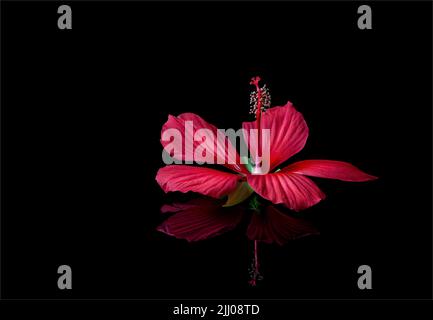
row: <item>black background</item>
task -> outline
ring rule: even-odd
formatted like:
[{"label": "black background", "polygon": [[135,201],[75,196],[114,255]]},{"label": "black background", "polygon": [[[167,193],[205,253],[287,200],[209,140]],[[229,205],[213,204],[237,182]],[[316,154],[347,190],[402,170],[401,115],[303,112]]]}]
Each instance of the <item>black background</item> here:
[{"label": "black background", "polygon": [[[431,3],[372,3],[374,30],[359,30],[356,23],[359,3],[70,3],[73,13],[73,30],[57,30],[57,4],[53,3],[2,3],[2,297],[7,298],[430,298],[432,281],[431,212],[431,48]],[[238,128],[248,118],[249,78],[259,74],[271,89],[274,105],[281,105],[290,99],[304,116],[311,130],[305,149],[290,160],[322,158],[347,161],[380,178],[376,181],[360,184],[314,179],[328,196],[326,200],[302,213],[321,230],[322,235],[292,242],[284,247],[261,245],[262,270],[265,279],[256,289],[248,286],[247,270],[251,256],[251,244],[246,240],[244,226],[214,239],[192,244],[157,233],[154,229],[163,220],[158,211],[162,203],[175,199],[173,195],[165,196],[154,180],[157,169],[163,166],[159,141],[160,129],[170,113],[195,112],[220,128]],[[373,291],[360,291],[357,287],[357,267],[366,263],[373,268]],[[73,290],[60,291],[57,287],[57,266],[69,264],[73,271]]]}]

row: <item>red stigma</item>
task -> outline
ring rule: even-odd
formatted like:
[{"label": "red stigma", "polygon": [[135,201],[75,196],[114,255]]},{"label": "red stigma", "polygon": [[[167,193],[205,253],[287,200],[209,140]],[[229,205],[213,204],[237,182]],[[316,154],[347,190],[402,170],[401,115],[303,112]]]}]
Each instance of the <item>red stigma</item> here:
[{"label": "red stigma", "polygon": [[261,78],[258,76],[254,77],[253,77],[250,82],[251,85],[255,85],[257,90],[259,87],[259,81],[261,81]]}]

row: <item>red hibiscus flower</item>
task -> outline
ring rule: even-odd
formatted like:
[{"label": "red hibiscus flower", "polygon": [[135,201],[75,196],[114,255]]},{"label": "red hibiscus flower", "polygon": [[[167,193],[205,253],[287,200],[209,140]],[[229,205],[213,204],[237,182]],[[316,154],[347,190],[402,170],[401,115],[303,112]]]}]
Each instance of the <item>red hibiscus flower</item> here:
[{"label": "red hibiscus flower", "polygon": [[[262,140],[260,136],[262,129],[269,129],[270,134],[269,139],[264,141],[270,152],[269,159],[262,159],[269,164],[269,172],[256,172],[254,166],[243,165],[237,152],[228,139],[224,141],[228,151],[224,153],[217,153],[218,149],[213,140],[210,150],[215,150],[212,157],[235,173],[231,173],[208,168],[189,165],[169,165],[160,169],[157,174],[156,180],[165,192],[175,191],[186,192],[191,191],[215,198],[228,197],[227,205],[237,204],[246,198],[254,192],[275,204],[282,204],[296,212],[310,207],[324,199],[325,195],[308,176],[354,182],[361,182],[376,179],[376,177],[365,173],[349,163],[340,161],[326,160],[308,160],[296,162],[281,169],[277,167],[302,150],[308,137],[308,127],[301,113],[297,111],[289,101],[285,106],[274,107],[264,111],[264,107],[270,103],[266,88],[260,88],[258,84],[260,79],[256,77],[251,81],[256,87],[256,92],[253,99],[253,110],[256,115],[256,122],[243,122],[245,141],[248,141],[252,162],[256,162]],[[172,142],[165,140],[164,133],[167,129],[177,129],[181,134],[184,142],[189,133],[192,136],[197,130],[208,129],[217,136],[217,128],[207,122],[197,115],[190,113],[185,113],[175,117],[170,115],[168,120],[163,126],[161,140],[163,147]],[[176,159],[189,162],[193,162],[193,149],[206,142],[199,142],[195,141],[189,146],[178,146],[177,150],[183,150],[173,155]],[[258,129],[259,139],[250,139],[249,135],[250,129]],[[185,127],[186,121],[191,121],[194,125],[190,132]],[[221,160],[221,154],[225,154],[225,158]]]},{"label": "red hibiscus flower", "polygon": [[[197,199],[186,203],[166,205],[160,210],[164,213],[176,213],[159,225],[158,230],[172,236],[190,241],[196,241],[206,239],[232,229],[239,224],[248,209],[253,212],[247,231],[247,237],[255,242],[250,284],[254,285],[260,279],[258,257],[258,242],[284,244],[289,240],[312,234],[318,234],[317,230],[304,220],[291,217],[270,204],[264,204],[254,195],[247,208],[238,205],[255,193],[275,204],[282,204],[291,210],[298,211],[308,208],[325,198],[324,194],[308,176],[354,182],[369,181],[377,178],[363,172],[347,162],[328,160],[306,160],[293,163],[283,168],[277,167],[303,149],[308,137],[308,127],[303,117],[290,102],[283,106],[266,109],[270,104],[270,96],[266,87],[259,88],[259,77],[251,80],[256,89],[251,96],[252,107],[250,111],[256,115],[256,121],[242,123],[244,139],[249,149],[250,157],[246,163],[226,136],[218,141],[208,138],[218,136],[218,129],[195,114],[185,113],[175,117],[170,115],[162,129],[161,142],[172,158],[189,163],[194,163],[197,148],[206,148],[206,158],[223,165],[233,173],[208,168],[181,164],[171,165],[159,169],[156,180],[164,191],[196,192],[211,198]],[[198,135],[204,139],[191,139],[203,128],[207,133]],[[172,141],[170,135],[174,131],[182,138]],[[170,151],[166,149],[169,145],[174,148]]]}]

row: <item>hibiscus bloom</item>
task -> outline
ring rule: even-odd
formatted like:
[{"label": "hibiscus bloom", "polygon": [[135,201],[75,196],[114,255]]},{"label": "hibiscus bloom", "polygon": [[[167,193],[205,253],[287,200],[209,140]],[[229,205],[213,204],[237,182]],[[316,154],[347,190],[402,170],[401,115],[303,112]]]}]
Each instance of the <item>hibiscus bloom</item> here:
[{"label": "hibiscus bloom", "polygon": [[[250,272],[250,284],[255,285],[260,278],[258,258],[258,242],[284,244],[289,240],[312,234],[318,234],[317,230],[304,220],[287,215],[271,204],[261,204],[254,195],[247,208],[238,205],[255,193],[275,204],[281,204],[294,211],[298,211],[311,207],[326,197],[324,194],[308,176],[354,182],[361,182],[377,179],[346,162],[329,160],[306,160],[293,163],[283,168],[279,168],[284,162],[302,150],[308,137],[308,127],[301,113],[297,112],[290,101],[286,105],[267,109],[270,105],[270,96],[266,87],[259,88],[259,78],[255,77],[251,82],[257,89],[251,96],[252,107],[250,111],[256,115],[256,121],[242,123],[243,133],[250,152],[250,160],[244,164],[236,149],[226,137],[219,143],[207,138],[182,145],[175,145],[195,136],[198,130],[204,129],[218,137],[218,129],[193,113],[185,113],[176,117],[169,115],[168,121],[162,127],[161,142],[165,150],[168,144],[174,145],[174,153],[169,155],[178,160],[193,163],[196,148],[205,147],[207,158],[215,159],[233,172],[229,172],[203,167],[177,164],[160,168],[155,179],[164,191],[196,192],[208,197],[187,202],[166,205],[161,208],[162,213],[174,213],[159,226],[158,230],[172,236],[190,241],[196,241],[215,236],[232,229],[239,224],[248,209],[253,213],[247,229],[247,237],[254,241],[254,256]],[[169,141],[165,133],[172,129],[179,133],[182,139]],[[193,123],[193,127],[187,126],[188,122]],[[263,153],[263,149],[270,152]]]},{"label": "hibiscus bloom", "polygon": [[[227,139],[225,143],[228,149],[227,155],[220,162],[234,173],[209,168],[190,165],[169,165],[160,169],[157,174],[156,179],[158,183],[165,192],[177,191],[186,193],[190,191],[218,199],[228,196],[226,206],[237,204],[248,198],[254,192],[275,204],[281,204],[292,210],[297,211],[303,210],[312,206],[324,199],[325,195],[313,181],[306,176],[322,178],[335,179],[352,182],[360,182],[372,180],[377,178],[360,170],[351,164],[346,162],[330,160],[306,160],[293,163],[281,169],[277,167],[302,150],[307,140],[309,131],[302,114],[298,112],[290,102],[283,106],[279,106],[264,110],[270,103],[267,89],[259,87],[259,78],[255,77],[251,82],[257,88],[253,100],[253,110],[256,116],[256,121],[243,123],[244,134],[250,151],[253,166],[243,165],[236,150]],[[200,129],[208,129],[217,135],[217,128],[194,113],[185,113],[175,117],[170,115],[162,130],[161,141],[164,147],[170,142],[163,140],[163,133],[168,129],[177,129],[183,136],[183,141],[188,134],[185,129],[185,121],[192,121],[194,126],[192,134]],[[255,165],[258,161],[259,151],[261,147],[260,143],[265,143],[270,150],[269,158],[264,159],[269,165],[269,171],[261,172]],[[193,142],[190,147],[180,148],[181,152],[174,155],[177,159],[185,161],[193,161],[192,156],[193,152],[187,149],[197,147],[198,142]],[[269,138],[263,142],[261,138],[255,139],[249,139],[250,129],[257,129],[260,136],[261,129],[269,129]],[[222,157],[212,145],[211,150],[215,150],[214,158]],[[228,160],[235,159],[234,163]]]}]

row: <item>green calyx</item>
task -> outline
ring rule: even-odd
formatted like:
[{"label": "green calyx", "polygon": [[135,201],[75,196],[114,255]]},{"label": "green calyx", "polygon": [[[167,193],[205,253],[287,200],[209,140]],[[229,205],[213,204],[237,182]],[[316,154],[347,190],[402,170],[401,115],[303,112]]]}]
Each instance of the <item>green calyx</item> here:
[{"label": "green calyx", "polygon": [[249,207],[250,209],[259,213],[262,211],[263,205],[259,200],[259,196],[258,198],[257,194],[254,194],[251,198],[249,202]]}]

